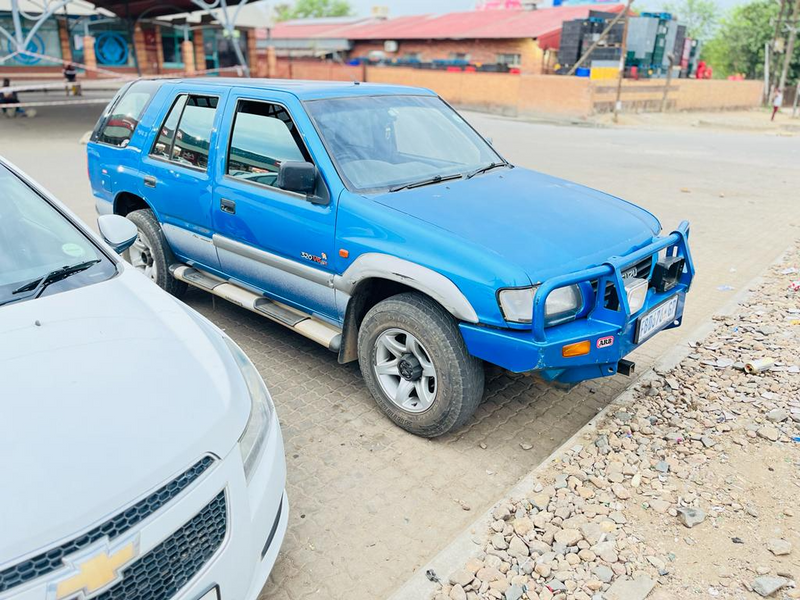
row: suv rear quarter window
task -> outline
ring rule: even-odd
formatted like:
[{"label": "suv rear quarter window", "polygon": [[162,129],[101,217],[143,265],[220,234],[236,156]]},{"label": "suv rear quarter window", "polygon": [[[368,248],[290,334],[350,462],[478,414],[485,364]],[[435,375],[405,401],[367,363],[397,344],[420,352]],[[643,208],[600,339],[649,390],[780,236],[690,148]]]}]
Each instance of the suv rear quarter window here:
[{"label": "suv rear quarter window", "polygon": [[128,87],[118,98],[111,102],[106,110],[99,120],[92,137],[92,141],[119,147],[126,147],[134,133],[141,117],[152,98],[160,87],[160,82],[154,81],[137,81]]},{"label": "suv rear quarter window", "polygon": [[212,96],[180,94],[174,101],[158,131],[149,156],[170,161],[197,169],[206,170],[208,165],[210,142],[218,101],[217,97]]}]

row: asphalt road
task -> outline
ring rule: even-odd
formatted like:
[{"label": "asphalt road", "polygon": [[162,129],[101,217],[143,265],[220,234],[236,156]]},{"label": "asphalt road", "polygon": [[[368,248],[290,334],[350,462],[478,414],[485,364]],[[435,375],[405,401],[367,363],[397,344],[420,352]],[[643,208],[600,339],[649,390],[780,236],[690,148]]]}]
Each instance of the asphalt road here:
[{"label": "asphalt road", "polygon": [[[284,432],[289,471],[287,487],[291,505],[289,534],[263,598],[339,598],[372,600],[385,597],[516,482],[616,396],[630,381],[620,376],[577,386],[566,393],[526,379],[490,369],[486,397],[474,420],[459,432],[434,441],[420,440],[394,427],[382,416],[363,387],[357,365],[338,366],[334,355],[273,323],[219,300],[214,307],[208,295],[194,290],[185,300],[224,328],[251,356],[273,392]],[[666,231],[685,218],[692,222],[691,241],[698,273],[682,329],[657,336],[634,355],[640,371],[692,329],[708,320],[736,289],[740,289],[800,235],[800,168],[800,138],[694,129],[597,129],[535,124],[470,113],[466,116],[514,163],[584,183],[641,204],[660,217]],[[0,153],[45,185],[86,221],[94,224],[94,208],[86,176],[86,158],[78,138],[92,127],[101,107],[42,109],[36,119],[0,119]],[[488,211],[502,199],[486,198]],[[519,443],[534,445],[525,452]]]}]

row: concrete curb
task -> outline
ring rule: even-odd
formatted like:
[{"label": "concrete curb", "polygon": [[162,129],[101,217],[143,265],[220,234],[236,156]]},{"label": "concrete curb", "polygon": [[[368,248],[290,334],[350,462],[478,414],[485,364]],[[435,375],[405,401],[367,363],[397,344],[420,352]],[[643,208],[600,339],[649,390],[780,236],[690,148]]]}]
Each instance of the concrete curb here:
[{"label": "concrete curb", "polygon": [[[478,547],[473,540],[474,536],[486,530],[491,522],[491,514],[496,505],[508,498],[521,498],[531,493],[541,474],[570,448],[581,443],[584,439],[597,431],[598,425],[610,414],[634,402],[634,386],[655,379],[659,373],[671,370],[691,353],[691,345],[703,339],[719,325],[713,318],[689,333],[680,343],[657,359],[653,367],[631,382],[627,388],[592,419],[509,490],[505,492],[495,503],[431,560],[417,570],[408,581],[395,591],[387,600],[428,600],[436,589],[436,583],[429,580],[425,572],[432,570],[441,581],[446,582],[450,574],[464,565],[477,551]],[[731,316],[737,308],[764,279],[764,275],[769,268],[780,263],[793,246],[785,250],[758,275],[732,296],[714,315]]]}]

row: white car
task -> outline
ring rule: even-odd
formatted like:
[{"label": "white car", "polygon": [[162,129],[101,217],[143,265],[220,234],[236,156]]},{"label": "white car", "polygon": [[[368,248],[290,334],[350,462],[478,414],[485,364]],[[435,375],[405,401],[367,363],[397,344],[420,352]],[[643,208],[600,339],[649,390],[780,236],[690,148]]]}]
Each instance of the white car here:
[{"label": "white car", "polygon": [[283,442],[273,404],[262,378],[240,348],[209,321],[162,290],[115,255],[134,243],[137,228],[121,216],[103,216],[98,222],[104,241],[80,224],[64,206],[0,158],[0,550],[0,600],[255,600],[275,563],[288,520]]}]

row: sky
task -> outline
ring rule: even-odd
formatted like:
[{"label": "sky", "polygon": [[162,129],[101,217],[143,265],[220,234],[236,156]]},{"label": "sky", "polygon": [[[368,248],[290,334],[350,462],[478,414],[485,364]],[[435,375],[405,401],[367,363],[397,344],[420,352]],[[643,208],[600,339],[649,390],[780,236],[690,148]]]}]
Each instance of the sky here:
[{"label": "sky", "polygon": [[[357,14],[365,16],[370,14],[371,7],[375,5],[388,6],[390,11],[390,16],[449,12],[474,9],[476,3],[475,0],[349,0]],[[640,5],[649,10],[660,8],[663,0],[638,0],[634,2],[634,7]],[[716,0],[717,4],[724,9],[742,3],[742,0]],[[543,0],[544,5],[548,5],[552,2]]]}]

